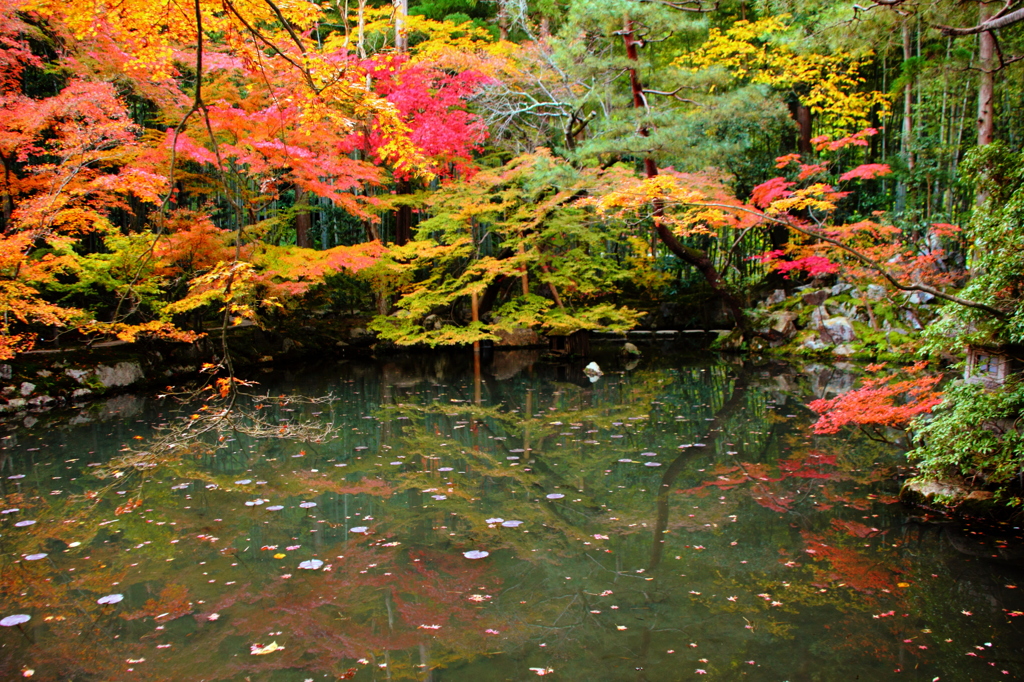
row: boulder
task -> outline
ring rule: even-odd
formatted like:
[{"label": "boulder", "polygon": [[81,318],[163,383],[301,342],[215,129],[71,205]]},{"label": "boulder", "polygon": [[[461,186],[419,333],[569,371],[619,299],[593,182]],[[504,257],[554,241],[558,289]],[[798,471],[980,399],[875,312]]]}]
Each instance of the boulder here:
[{"label": "boulder", "polygon": [[786,293],[784,289],[775,289],[773,293],[768,296],[765,302],[769,306],[778,304],[783,302],[787,298]]},{"label": "boulder", "polygon": [[88,370],[67,368],[64,373],[69,377],[76,381],[79,384],[83,384],[91,372]]},{"label": "boulder", "polygon": [[818,351],[828,348],[828,344],[824,343],[816,334],[804,339],[801,345],[805,350]]},{"label": "boulder", "polygon": [[140,365],[135,362],[120,362],[113,366],[101,365],[97,366],[95,370],[96,378],[103,387],[108,388],[127,386],[144,379],[144,374]]},{"label": "boulder", "polygon": [[871,300],[876,301],[880,301],[886,297],[886,289],[880,285],[874,284],[870,284],[867,288],[866,297]]},{"label": "boulder", "polygon": [[927,304],[935,298],[932,294],[920,291],[914,291],[907,296],[907,301],[910,303],[920,305]]},{"label": "boulder", "polygon": [[33,393],[36,387],[36,385],[30,382],[22,382],[19,388],[19,391],[22,396],[27,396]]},{"label": "boulder", "polygon": [[839,316],[824,320],[819,328],[819,332],[822,340],[835,345],[846,344],[856,340],[857,335],[850,321],[845,317]]},{"label": "boulder", "polygon": [[779,311],[772,314],[769,319],[769,325],[771,329],[787,339],[796,334],[797,330],[795,323],[798,317],[796,313],[785,311]]},{"label": "boulder", "polygon": [[829,296],[829,291],[825,290],[821,290],[803,294],[802,299],[805,305],[812,306],[819,306],[827,300]]},{"label": "boulder", "polygon": [[620,351],[621,354],[626,355],[638,356],[642,354],[637,347],[633,344],[627,341],[623,346]]},{"label": "boulder", "polygon": [[930,506],[948,504],[959,498],[966,497],[966,490],[960,486],[953,483],[940,481],[911,479],[904,484],[900,492],[900,499],[909,504]]},{"label": "boulder", "polygon": [[853,285],[846,283],[836,283],[831,289],[831,296],[838,296],[847,291],[853,289]]},{"label": "boulder", "polygon": [[509,330],[492,330],[494,334],[499,337],[494,343],[494,347],[503,347],[508,348],[519,347],[536,346],[543,345],[543,341],[538,333],[533,329],[526,327],[520,327]]}]

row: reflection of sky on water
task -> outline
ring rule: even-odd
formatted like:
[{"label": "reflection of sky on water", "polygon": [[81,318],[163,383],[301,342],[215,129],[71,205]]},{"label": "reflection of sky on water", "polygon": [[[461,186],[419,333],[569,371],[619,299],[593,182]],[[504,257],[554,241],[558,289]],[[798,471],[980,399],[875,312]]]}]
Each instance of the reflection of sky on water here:
[{"label": "reflection of sky on water", "polygon": [[602,380],[591,385],[582,368],[539,364],[529,352],[496,355],[475,381],[468,357],[442,354],[274,375],[263,382],[276,394],[337,395],[332,403],[264,403],[260,415],[286,431],[310,420],[336,428],[323,442],[251,437],[230,431],[210,435],[207,448],[186,444],[151,468],[126,468],[101,481],[92,475],[126,448],[145,450],[155,427],[191,413],[168,403],[131,395],[69,415],[43,414],[31,429],[12,428],[3,441],[0,616],[29,615],[0,629],[2,679],[17,679],[29,668],[37,679],[239,680],[374,679],[527,679],[539,674],[589,680],[718,678],[787,679],[899,679],[1011,679],[1024,673],[1019,646],[1021,615],[1019,536],[1011,524],[1002,535],[966,526],[931,523],[895,502],[900,459],[890,446],[867,440],[813,437],[805,402],[851,384],[850,375],[830,369],[799,371],[699,361],[665,354],[626,372],[614,356],[599,358]]}]

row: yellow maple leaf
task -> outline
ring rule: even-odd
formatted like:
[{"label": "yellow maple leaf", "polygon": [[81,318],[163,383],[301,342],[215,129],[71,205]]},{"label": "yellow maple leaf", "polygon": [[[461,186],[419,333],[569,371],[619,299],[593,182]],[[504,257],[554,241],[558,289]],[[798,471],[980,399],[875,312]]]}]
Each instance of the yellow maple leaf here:
[{"label": "yellow maple leaf", "polygon": [[278,645],[275,641],[265,646],[261,646],[260,644],[255,644],[251,645],[251,655],[265,655],[279,650],[283,650],[285,647]]}]

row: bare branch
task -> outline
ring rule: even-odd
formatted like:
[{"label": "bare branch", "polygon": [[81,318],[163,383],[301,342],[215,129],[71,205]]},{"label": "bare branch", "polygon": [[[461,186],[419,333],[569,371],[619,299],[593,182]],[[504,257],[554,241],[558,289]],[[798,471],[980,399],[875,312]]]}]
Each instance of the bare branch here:
[{"label": "bare branch", "polygon": [[642,93],[671,97],[679,101],[692,104],[702,107],[706,105],[691,99],[677,96],[679,92],[684,89],[693,89],[686,86],[681,86],[673,91],[669,92],[650,89],[644,89]]},{"label": "bare branch", "polygon": [[973,35],[985,32],[989,32],[1015,24],[1024,20],[1024,8],[1021,8],[1006,14],[999,13],[992,18],[973,27],[960,27],[938,26],[939,30],[945,35],[950,36],[962,36]]}]

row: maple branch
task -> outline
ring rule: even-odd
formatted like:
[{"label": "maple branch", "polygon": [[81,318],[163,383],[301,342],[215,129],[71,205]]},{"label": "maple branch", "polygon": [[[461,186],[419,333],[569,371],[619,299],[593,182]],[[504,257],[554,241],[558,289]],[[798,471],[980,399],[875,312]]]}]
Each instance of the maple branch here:
[{"label": "maple branch", "polygon": [[885,269],[883,265],[838,240],[816,231],[805,228],[785,219],[771,216],[762,212],[744,207],[727,204],[703,203],[693,205],[750,213],[764,220],[784,226],[806,236],[823,241],[839,248],[878,273],[895,288],[902,291],[919,291],[930,294],[938,298],[970,308],[984,311],[999,319],[1004,319],[1008,314],[994,307],[944,292],[934,287],[923,284],[904,285]]},{"label": "maple branch", "polygon": [[298,48],[303,56],[307,53],[307,51],[298,35],[295,32],[290,23],[283,15],[283,14],[276,4],[271,0],[264,0],[281,22],[291,38]]},{"label": "maple branch", "polygon": [[268,38],[259,31],[241,15],[232,2],[225,2],[224,6],[228,8],[251,34],[255,38],[273,50],[286,61],[299,71],[313,92],[318,93],[320,92],[313,81],[311,75],[303,66],[299,64],[289,56]]}]

